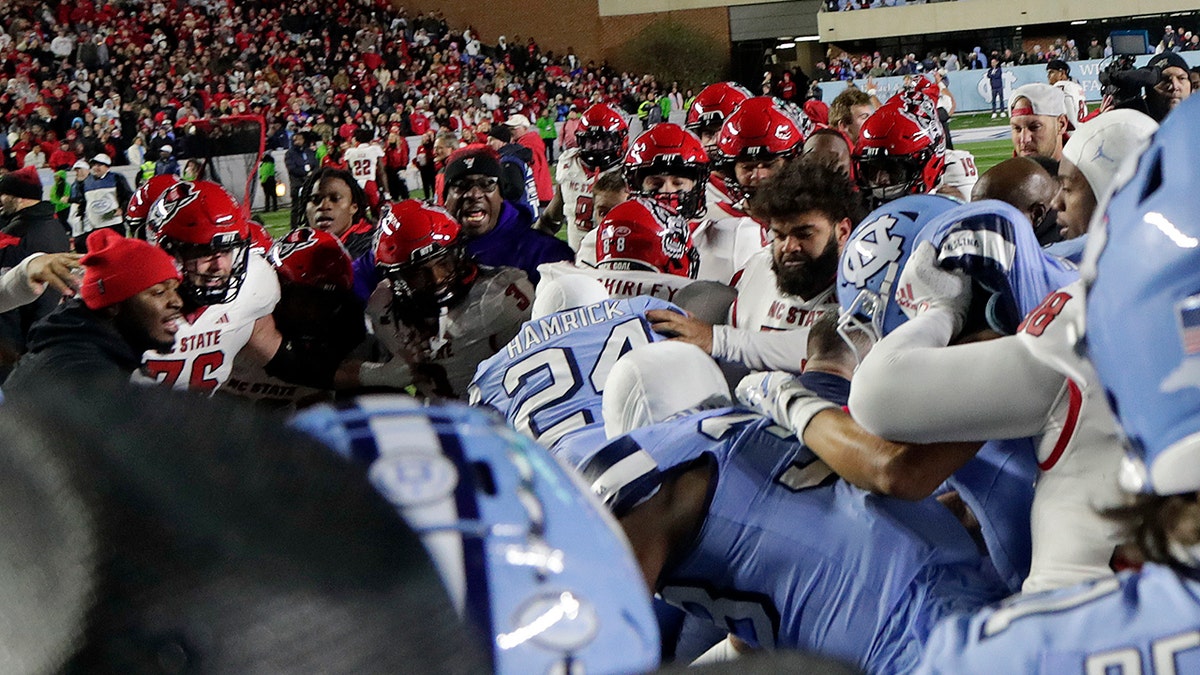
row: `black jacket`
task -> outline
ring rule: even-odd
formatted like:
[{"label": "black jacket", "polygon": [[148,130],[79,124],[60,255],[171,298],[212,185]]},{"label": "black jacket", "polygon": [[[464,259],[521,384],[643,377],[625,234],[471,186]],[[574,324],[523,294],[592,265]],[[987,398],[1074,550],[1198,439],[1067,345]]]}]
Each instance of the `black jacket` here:
[{"label": "black jacket", "polygon": [[133,371],[139,367],[143,352],[135,348],[107,321],[88,308],[78,299],[71,299],[61,305],[33,326],[28,335],[28,351],[20,360],[4,384],[3,389],[6,396],[18,395],[47,381],[60,381],[93,382],[101,380],[112,382],[128,382]]},{"label": "black jacket", "polygon": [[[68,251],[69,239],[61,223],[55,216],[53,205],[46,200],[16,212],[0,233],[18,239],[6,246],[0,240],[0,268],[12,268],[34,252],[58,253]],[[59,302],[60,294],[50,288],[34,303],[0,314],[0,342],[19,353],[24,351],[26,335],[35,321],[49,314]]]}]

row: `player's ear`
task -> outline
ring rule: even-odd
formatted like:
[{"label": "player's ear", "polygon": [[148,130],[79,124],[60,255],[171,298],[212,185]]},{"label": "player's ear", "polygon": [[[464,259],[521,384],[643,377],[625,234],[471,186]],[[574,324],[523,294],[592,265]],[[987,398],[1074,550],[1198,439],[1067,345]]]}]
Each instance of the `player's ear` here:
[{"label": "player's ear", "polygon": [[1060,136],[1065,133],[1068,127],[1069,123],[1068,119],[1066,115],[1061,115],[1057,117],[1058,123],[1058,133]]},{"label": "player's ear", "polygon": [[847,241],[853,229],[854,224],[848,216],[835,224],[835,235],[837,238],[839,252]]}]

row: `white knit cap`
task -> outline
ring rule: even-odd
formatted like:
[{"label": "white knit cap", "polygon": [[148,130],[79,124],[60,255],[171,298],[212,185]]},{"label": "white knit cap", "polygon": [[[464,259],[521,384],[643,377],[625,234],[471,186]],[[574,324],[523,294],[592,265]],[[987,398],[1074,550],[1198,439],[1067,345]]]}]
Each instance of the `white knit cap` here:
[{"label": "white knit cap", "polygon": [[1141,112],[1127,109],[1118,109],[1106,112],[1078,127],[1063,148],[1063,158],[1071,162],[1081,171],[1091,187],[1097,202],[1105,195],[1110,187],[1120,165],[1130,156],[1139,154],[1158,127],[1157,123]]},{"label": "white knit cap", "polygon": [[635,348],[616,361],[604,385],[602,408],[606,436],[612,438],[641,427],[660,422],[716,397],[732,400],[725,378],[714,360],[700,348],[685,342],[665,341]]}]

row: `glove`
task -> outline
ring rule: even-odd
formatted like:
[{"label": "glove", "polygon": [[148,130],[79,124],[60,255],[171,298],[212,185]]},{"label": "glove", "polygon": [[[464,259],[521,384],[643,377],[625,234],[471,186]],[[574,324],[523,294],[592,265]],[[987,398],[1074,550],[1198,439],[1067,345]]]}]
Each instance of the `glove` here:
[{"label": "glove", "polygon": [[362,387],[383,387],[397,389],[402,389],[413,383],[413,376],[411,368],[405,360],[395,356],[390,361],[382,363],[376,362],[363,362],[359,369],[359,382]]},{"label": "glove", "polygon": [[946,271],[938,266],[936,249],[929,241],[921,242],[909,258],[900,275],[894,296],[898,305],[907,317],[914,318],[924,312],[939,308],[948,311],[954,319],[954,335],[961,331],[971,299],[971,280],[961,271]]},{"label": "glove", "polygon": [[739,401],[745,406],[772,418],[776,423],[788,429],[802,440],[804,431],[814,416],[825,410],[839,407],[802,386],[797,378],[790,374],[782,372],[757,372],[744,377],[736,387],[735,393]]}]

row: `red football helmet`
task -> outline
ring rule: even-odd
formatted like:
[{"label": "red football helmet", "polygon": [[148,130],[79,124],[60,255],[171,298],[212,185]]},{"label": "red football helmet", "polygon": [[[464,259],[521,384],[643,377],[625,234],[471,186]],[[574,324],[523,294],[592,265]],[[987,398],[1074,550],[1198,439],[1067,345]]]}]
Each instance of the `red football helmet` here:
[{"label": "red football helmet", "polygon": [[906,88],[921,92],[926,96],[936,101],[940,94],[940,88],[938,84],[925,75],[921,75],[912,80]]},{"label": "red football helmet", "polygon": [[275,243],[267,256],[279,276],[286,283],[323,289],[349,291],[353,286],[352,258],[338,238],[325,231],[304,227],[292,231]]},{"label": "red football helmet", "polygon": [[706,87],[694,98],[688,109],[685,121],[686,128],[698,135],[705,131],[714,131],[720,128],[725,119],[734,112],[738,105],[751,97],[751,93],[740,85],[730,82],[717,82]]},{"label": "red football helmet", "polygon": [[[181,181],[168,186],[151,206],[146,222],[151,243],[158,245],[178,259],[184,269],[184,280],[179,289],[182,296],[193,304],[202,306],[229,302],[235,299],[245,279],[250,245],[250,230],[242,208],[220,185],[206,181]],[[188,272],[188,261],[227,252],[232,253],[229,275]]]},{"label": "red football helmet", "polygon": [[127,233],[131,236],[149,239],[151,234],[143,231],[151,207],[160,195],[170,186],[181,181],[177,176],[170,174],[163,174],[151,178],[141,185],[134,193],[126,209],[124,220]]},{"label": "red football helmet", "polygon": [[[476,268],[466,255],[460,235],[461,228],[449,213],[438,207],[429,206],[417,200],[407,200],[385,207],[377,227],[374,251],[377,269],[391,282],[393,292],[400,304],[409,304],[424,310],[450,306],[464,297],[474,279]],[[433,278],[430,264],[441,260],[448,262],[451,269],[445,279]]]},{"label": "red football helmet", "polygon": [[274,240],[264,226],[252,220],[247,223],[249,225],[251,237],[251,251],[261,256],[266,257],[274,245]]},{"label": "red football helmet", "polygon": [[718,135],[715,161],[726,175],[726,185],[736,198],[747,197],[751,190],[738,182],[734,170],[734,164],[739,161],[764,161],[779,158],[792,158],[800,153],[805,139],[803,133],[792,118],[777,106],[772,98],[763,96],[749,99],[740,105],[737,110],[725,120]]},{"label": "red football helmet", "polygon": [[693,278],[698,274],[699,256],[692,243],[690,227],[685,219],[665,209],[654,200],[635,198],[619,204],[606,215],[600,226],[596,243],[596,258],[598,267],[618,270],[658,272]]},{"label": "red football helmet", "polygon": [[[859,186],[870,194],[873,201],[878,205],[907,194],[930,193],[938,184],[945,167],[945,140],[942,129],[935,116],[931,117],[919,109],[915,113],[907,100],[895,97],[870,116],[863,125],[854,153]],[[929,100],[922,94],[913,91],[919,105],[921,100]]]},{"label": "red football helmet", "polygon": [[600,102],[589,107],[581,116],[579,128],[575,133],[581,159],[585,165],[593,169],[607,170],[619,162],[628,145],[628,124],[620,114],[608,105]]},{"label": "red football helmet", "polygon": [[[697,136],[672,123],[662,123],[641,134],[633,143],[624,159],[624,177],[633,195],[653,199],[673,212],[688,219],[701,218],[705,212],[705,194],[709,168],[708,157]],[[647,191],[643,183],[646,177],[662,174],[682,177],[694,180],[694,186],[690,190],[671,192]]]}]

